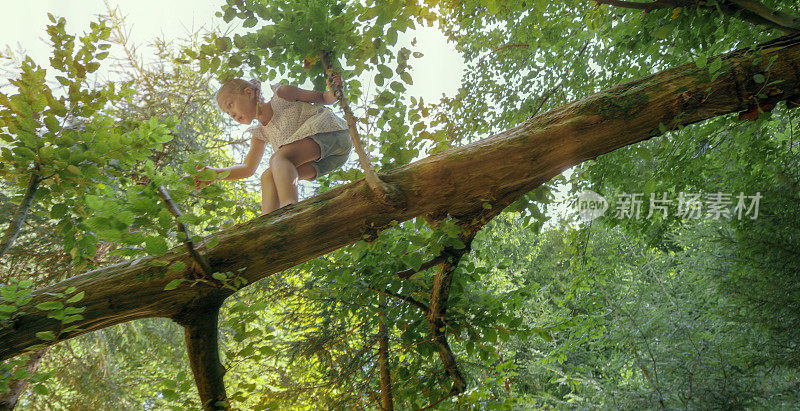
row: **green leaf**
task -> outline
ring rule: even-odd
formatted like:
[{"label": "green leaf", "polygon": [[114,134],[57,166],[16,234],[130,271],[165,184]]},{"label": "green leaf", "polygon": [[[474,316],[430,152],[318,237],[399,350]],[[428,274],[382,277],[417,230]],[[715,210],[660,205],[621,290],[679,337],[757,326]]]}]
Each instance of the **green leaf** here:
[{"label": "green leaf", "polygon": [[695,63],[698,68],[702,68],[706,67],[707,63],[707,56],[705,55],[701,55],[699,56],[694,59]]},{"label": "green leaf", "polygon": [[0,288],[0,296],[6,301],[15,301],[17,293],[16,292],[17,286],[15,285],[10,285],[2,288]]},{"label": "green leaf", "polygon": [[390,86],[392,90],[396,91],[397,92],[401,92],[405,91],[405,87],[399,82],[395,81],[393,81]]},{"label": "green leaf", "polygon": [[257,23],[258,21],[256,17],[249,17],[242,23],[243,27],[248,28],[254,27]]},{"label": "green leaf", "polygon": [[387,79],[392,77],[392,71],[388,66],[381,64],[377,66],[379,73],[382,77],[387,78]]},{"label": "green leaf", "polygon": [[162,255],[168,251],[168,247],[166,242],[163,238],[151,236],[146,238],[145,243],[145,249],[149,254],[154,255]]},{"label": "green leaf", "polygon": [[760,74],[756,74],[753,76],[753,80],[757,83],[762,84],[760,83],[764,83],[765,79],[764,75]]},{"label": "green leaf", "polygon": [[49,389],[48,391],[47,387],[42,384],[37,384],[32,387],[33,392],[39,395],[48,395],[49,393]]},{"label": "green leaf", "polygon": [[54,340],[55,336],[53,332],[51,331],[46,331],[42,332],[39,332],[35,333],[36,337],[43,340],[47,341]]},{"label": "green leaf", "polygon": [[82,291],[73,296],[67,300],[67,303],[72,303],[77,302],[83,299],[85,293],[86,292]]},{"label": "green leaf", "polygon": [[184,280],[183,278],[179,278],[181,279],[176,279],[168,283],[164,288],[164,290],[172,290],[178,287]]},{"label": "green leaf", "polygon": [[19,369],[13,374],[13,378],[18,380],[27,378],[30,374],[30,372],[26,367],[25,369],[24,367]]},{"label": "green leaf", "polygon": [[61,319],[62,324],[68,324],[73,322],[82,320],[84,318],[83,316],[79,314],[74,314],[76,315],[72,315],[66,316],[62,321]]},{"label": "green leaf", "polygon": [[199,180],[206,181],[212,181],[216,179],[218,175],[216,171],[210,169],[206,169],[198,173],[196,176]]},{"label": "green leaf", "polygon": [[176,261],[169,265],[168,270],[173,271],[181,271],[185,269],[186,268],[186,264],[184,262],[180,261]]},{"label": "green leaf", "polygon": [[56,301],[50,301],[42,303],[36,305],[36,309],[37,308],[44,311],[52,310],[61,309],[64,307],[63,303]]},{"label": "green leaf", "polygon": [[721,67],[722,63],[721,58],[717,57],[708,67],[709,73],[713,74],[714,73],[718,71]]}]

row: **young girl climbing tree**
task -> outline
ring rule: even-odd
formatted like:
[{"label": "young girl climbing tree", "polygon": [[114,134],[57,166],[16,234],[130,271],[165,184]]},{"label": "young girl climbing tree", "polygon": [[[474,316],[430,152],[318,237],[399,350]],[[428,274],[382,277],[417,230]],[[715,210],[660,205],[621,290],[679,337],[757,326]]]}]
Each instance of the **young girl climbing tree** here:
[{"label": "young girl climbing tree", "polygon": [[[269,101],[264,101],[259,82],[242,80],[237,78],[224,83],[217,93],[216,100],[221,110],[241,124],[249,124],[258,119],[257,124],[247,130],[252,134],[250,149],[242,164],[224,168],[204,167],[216,172],[219,179],[234,180],[252,176],[261,161],[267,141],[273,146],[273,154],[269,161],[270,167],[261,175],[262,193],[261,213],[266,214],[276,209],[298,201],[298,178],[311,181],[340,167],[345,163],[352,148],[347,123],[328,109],[315,104],[332,104],[338,101],[331,91],[322,92],[305,90],[292,85],[280,84],[272,86],[273,96]],[[341,77],[335,75],[332,81],[341,88]],[[333,89],[330,79],[327,79],[328,89]],[[200,185],[208,185],[211,181],[199,181]]]}]

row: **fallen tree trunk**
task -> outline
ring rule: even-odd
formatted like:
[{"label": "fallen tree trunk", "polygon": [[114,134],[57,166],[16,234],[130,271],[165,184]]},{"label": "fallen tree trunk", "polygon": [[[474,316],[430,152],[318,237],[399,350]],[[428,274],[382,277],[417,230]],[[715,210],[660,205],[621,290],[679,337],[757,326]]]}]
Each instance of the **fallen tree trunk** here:
[{"label": "fallen tree trunk", "polygon": [[[363,180],[344,185],[320,195],[212,235],[220,241],[213,247],[199,246],[217,271],[240,273],[249,283],[355,242],[399,222],[419,216],[467,215],[485,204],[505,204],[544,183],[567,168],[619,148],[658,135],[663,127],[669,129],[800,95],[800,37],[776,39],[755,51],[739,51],[723,56],[722,74],[713,81],[707,71],[688,64],[620,85],[537,116],[516,127],[480,141],[440,153],[381,175],[382,179],[400,189],[406,199],[404,209],[395,209],[377,200]],[[139,318],[166,317],[185,323],[185,319],[211,302],[225,297],[233,292],[202,282],[191,288],[185,282],[175,290],[164,290],[165,285],[178,278],[196,278],[199,270],[183,247],[177,247],[164,255],[115,265],[79,275],[40,290],[0,332],[0,359],[6,359],[43,344],[48,345],[92,331]],[[53,295],[64,292],[70,286],[86,292],[83,300],[73,305],[86,307],[75,329],[67,330],[36,307],[40,303],[59,299]],[[178,272],[167,271],[166,264],[182,260],[189,268]],[[43,342],[35,333],[52,331],[56,338]],[[752,76],[763,74],[769,81],[757,83]],[[768,73],[764,71],[775,56]]]}]

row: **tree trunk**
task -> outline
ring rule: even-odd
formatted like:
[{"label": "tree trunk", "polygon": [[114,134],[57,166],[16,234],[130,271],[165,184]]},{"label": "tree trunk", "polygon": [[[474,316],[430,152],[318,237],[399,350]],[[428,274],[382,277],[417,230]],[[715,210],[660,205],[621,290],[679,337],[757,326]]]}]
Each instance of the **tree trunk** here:
[{"label": "tree trunk", "polygon": [[391,377],[389,359],[389,341],[386,311],[385,295],[379,295],[379,334],[378,338],[379,342],[380,383],[381,399],[381,411],[393,411],[393,401]]},{"label": "tree trunk", "polygon": [[225,410],[229,408],[223,380],[226,370],[220,362],[218,340],[218,317],[221,300],[216,301],[209,301],[207,306],[190,313],[180,320],[184,328],[187,351],[189,361],[204,410]]},{"label": "tree trunk", "polygon": [[[377,201],[363,180],[340,186],[325,193],[215,234],[220,243],[203,251],[216,271],[237,272],[252,282],[370,236],[401,221],[420,216],[449,214],[458,217],[472,212],[485,204],[503,204],[530,191],[568,168],[584,161],[660,134],[660,127],[670,129],[771,102],[792,98],[800,93],[800,38],[792,37],[770,42],[755,52],[741,51],[723,56],[721,74],[712,82],[706,68],[700,69],[693,64],[670,69],[645,78],[622,84],[532,118],[514,128],[474,143],[442,152],[419,161],[381,174],[384,181],[397,187],[407,200],[405,209],[394,209]],[[37,291],[13,322],[0,329],[0,360],[19,354],[40,343],[47,345],[88,332],[135,319],[150,317],[177,317],[185,314],[198,301],[211,294],[226,292],[201,283],[192,288],[185,282],[175,290],[164,291],[164,286],[174,279],[192,277],[192,260],[182,247],[176,247],[166,254],[107,267],[79,275]],[[56,299],[52,296],[71,286],[86,292],[85,297],[77,305],[86,307],[82,320],[74,322],[77,328],[63,328],[35,305]],[[762,74],[774,55],[776,57],[768,73],[769,86],[753,81],[754,74]],[[168,272],[163,264],[181,260],[190,268],[183,272]],[[52,330],[57,337],[49,342],[38,339],[35,333]],[[768,96],[763,101],[756,98],[758,94]]]},{"label": "tree trunk", "polygon": [[[8,381],[9,390],[10,391],[0,396],[0,411],[13,410],[27,387],[30,377],[22,379]],[[33,376],[41,363],[42,360],[48,349],[44,348],[30,354],[30,356],[24,367],[28,372],[28,376]]]}]

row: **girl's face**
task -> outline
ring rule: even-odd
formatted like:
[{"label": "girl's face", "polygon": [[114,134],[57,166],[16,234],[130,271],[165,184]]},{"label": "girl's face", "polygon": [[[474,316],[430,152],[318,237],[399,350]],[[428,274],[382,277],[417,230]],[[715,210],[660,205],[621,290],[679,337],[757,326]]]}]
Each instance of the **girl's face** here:
[{"label": "girl's face", "polygon": [[253,90],[248,88],[239,93],[228,92],[218,96],[218,104],[222,110],[240,124],[250,124],[256,116],[256,101]]}]

